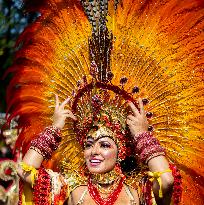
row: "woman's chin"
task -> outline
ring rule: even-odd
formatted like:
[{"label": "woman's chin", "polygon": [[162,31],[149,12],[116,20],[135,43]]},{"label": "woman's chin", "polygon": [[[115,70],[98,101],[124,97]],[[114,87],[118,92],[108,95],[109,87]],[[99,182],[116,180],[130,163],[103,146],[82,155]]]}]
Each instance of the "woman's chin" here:
[{"label": "woman's chin", "polygon": [[88,169],[90,173],[95,174],[101,174],[105,173],[105,169],[104,171],[103,169],[94,167],[95,168],[90,168]]},{"label": "woman's chin", "polygon": [[89,172],[93,174],[103,174],[111,171],[112,170],[108,170],[100,167],[88,167]]}]

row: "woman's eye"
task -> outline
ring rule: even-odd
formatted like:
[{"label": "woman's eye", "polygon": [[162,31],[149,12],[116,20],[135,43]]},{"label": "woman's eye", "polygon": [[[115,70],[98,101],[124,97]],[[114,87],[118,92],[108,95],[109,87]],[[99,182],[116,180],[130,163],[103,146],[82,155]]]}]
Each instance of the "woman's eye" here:
[{"label": "woman's eye", "polygon": [[85,146],[85,149],[89,148],[93,145],[90,143],[85,143],[84,148]]},{"label": "woman's eye", "polygon": [[101,147],[104,148],[110,148],[111,147],[110,144],[105,143],[101,143]]}]

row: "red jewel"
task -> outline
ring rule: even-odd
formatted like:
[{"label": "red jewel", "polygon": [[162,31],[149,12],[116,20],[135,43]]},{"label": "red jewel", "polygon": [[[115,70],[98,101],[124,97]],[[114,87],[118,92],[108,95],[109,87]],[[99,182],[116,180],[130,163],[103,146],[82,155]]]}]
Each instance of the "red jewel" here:
[{"label": "red jewel", "polygon": [[115,123],[115,129],[119,130],[121,127],[119,123]]},{"label": "red jewel", "polygon": [[117,188],[110,194],[108,198],[104,199],[100,196],[98,189],[92,184],[91,178],[89,178],[88,183],[88,188],[90,196],[91,196],[96,203],[96,204],[101,205],[113,205],[116,201],[122,189],[123,185],[124,178],[121,178],[121,179]]},{"label": "red jewel", "polygon": [[108,127],[112,126],[111,125],[110,121],[109,123],[108,121],[105,125]]}]

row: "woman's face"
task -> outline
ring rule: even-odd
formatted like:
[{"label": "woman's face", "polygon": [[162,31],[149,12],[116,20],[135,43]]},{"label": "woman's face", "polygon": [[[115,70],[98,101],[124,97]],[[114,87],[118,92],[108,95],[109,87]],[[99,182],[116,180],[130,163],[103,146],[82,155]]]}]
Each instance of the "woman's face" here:
[{"label": "woman's face", "polygon": [[98,134],[98,137],[96,133],[93,133],[93,135],[88,136],[86,140],[85,145],[84,154],[87,167],[90,172],[93,173],[99,174],[108,172],[114,169],[116,163],[118,150],[116,145],[114,141],[109,137],[103,133],[103,135]]}]

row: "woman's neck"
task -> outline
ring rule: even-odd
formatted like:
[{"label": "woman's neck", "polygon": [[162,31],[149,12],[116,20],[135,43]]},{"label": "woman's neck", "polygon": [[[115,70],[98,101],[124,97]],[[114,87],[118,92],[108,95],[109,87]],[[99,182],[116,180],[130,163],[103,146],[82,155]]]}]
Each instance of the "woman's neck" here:
[{"label": "woman's neck", "polygon": [[111,186],[111,185],[115,183],[113,182],[117,180],[115,179],[121,178],[119,174],[115,171],[115,169],[111,170],[110,172],[102,173],[95,173],[97,174],[93,173],[91,175],[91,179],[94,184],[99,184],[100,186],[107,187]]}]

